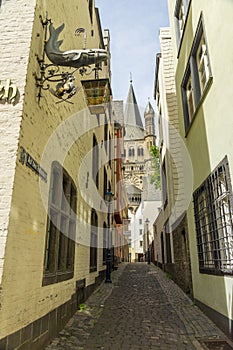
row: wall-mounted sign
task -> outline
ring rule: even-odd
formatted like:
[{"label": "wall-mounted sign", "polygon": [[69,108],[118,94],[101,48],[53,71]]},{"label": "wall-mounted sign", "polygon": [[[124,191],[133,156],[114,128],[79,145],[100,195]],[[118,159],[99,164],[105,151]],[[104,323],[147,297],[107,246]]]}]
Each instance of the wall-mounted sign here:
[{"label": "wall-mounted sign", "polygon": [[9,79],[7,79],[5,85],[0,84],[0,100],[2,100],[6,102],[11,103],[13,104],[16,100],[17,95],[18,93],[18,89],[16,85],[11,83],[11,80]]},{"label": "wall-mounted sign", "polygon": [[47,173],[32,157],[22,146],[20,149],[20,160],[19,160],[24,166],[24,164],[32,170],[40,177],[46,182],[47,182]]}]

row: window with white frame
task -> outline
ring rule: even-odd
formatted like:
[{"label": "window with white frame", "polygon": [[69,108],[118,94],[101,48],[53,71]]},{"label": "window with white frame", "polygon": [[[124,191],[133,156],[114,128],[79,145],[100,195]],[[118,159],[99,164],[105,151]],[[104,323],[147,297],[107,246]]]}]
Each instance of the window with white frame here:
[{"label": "window with white frame", "polygon": [[199,262],[199,268],[201,273],[218,274],[233,274],[233,219],[232,215],[233,207],[233,198],[227,156],[224,159],[202,184],[193,194],[194,202],[194,211],[196,228],[198,256]]},{"label": "window with white frame", "polygon": [[190,124],[194,114],[194,93],[192,79],[190,71],[188,76],[186,84],[185,83],[184,88],[186,96],[185,96],[187,101],[188,115],[188,121]]},{"label": "window with white frame", "polygon": [[175,24],[177,40],[177,44],[179,47],[181,40],[183,34],[186,21],[188,14],[189,6],[191,2],[191,0],[177,0],[176,3],[174,16],[175,18]]},{"label": "window with white frame", "polygon": [[209,61],[208,57],[207,48],[204,35],[202,32],[202,34],[197,51],[196,58],[197,65],[199,77],[201,92],[203,92],[205,88],[207,83],[210,76]]},{"label": "window with white frame", "polygon": [[183,109],[184,113],[184,121],[186,134],[189,129],[196,112],[206,93],[208,87],[208,83],[212,81],[211,69],[210,64],[209,56],[207,48],[206,39],[204,31],[203,16],[201,15],[198,25],[188,62],[184,76],[181,86],[182,92]]},{"label": "window with white frame", "polygon": [[183,32],[185,21],[185,13],[184,2],[181,0],[180,3],[180,5],[178,11],[178,15],[179,27],[181,33]]}]

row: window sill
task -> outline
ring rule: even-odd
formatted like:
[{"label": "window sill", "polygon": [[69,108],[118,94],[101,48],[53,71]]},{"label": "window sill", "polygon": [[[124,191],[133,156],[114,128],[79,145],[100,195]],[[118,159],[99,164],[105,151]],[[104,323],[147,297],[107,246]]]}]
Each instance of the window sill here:
[{"label": "window sill", "polygon": [[48,273],[44,275],[42,283],[42,286],[44,286],[57,283],[68,280],[73,278],[74,274],[74,272],[72,271],[67,271],[63,272],[57,272],[56,274]]},{"label": "window sill", "polygon": [[185,137],[186,139],[188,135],[191,128],[200,108],[204,101],[211,86],[213,82],[213,76],[211,76],[208,81],[203,92],[199,102],[196,108],[191,121],[187,129],[186,128]]},{"label": "window sill", "polygon": [[205,274],[219,276],[223,276],[227,275],[231,276],[233,275],[233,271],[231,270],[226,270],[214,269],[201,267],[200,266],[199,271],[201,274]]},{"label": "window sill", "polygon": [[89,273],[90,271],[90,273],[95,272],[97,271],[97,267],[95,265],[94,267],[90,267]]}]

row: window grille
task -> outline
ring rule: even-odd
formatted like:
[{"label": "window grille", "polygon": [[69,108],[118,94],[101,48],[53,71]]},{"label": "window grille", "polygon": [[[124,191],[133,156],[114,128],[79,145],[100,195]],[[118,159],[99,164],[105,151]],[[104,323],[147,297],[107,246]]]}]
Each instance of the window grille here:
[{"label": "window grille", "polygon": [[232,274],[233,270],[233,215],[232,211],[233,205],[232,192],[227,157],[222,161],[219,165],[209,176],[199,188],[195,191],[193,196],[194,200],[194,209],[197,240],[197,246],[200,272],[216,274]]}]

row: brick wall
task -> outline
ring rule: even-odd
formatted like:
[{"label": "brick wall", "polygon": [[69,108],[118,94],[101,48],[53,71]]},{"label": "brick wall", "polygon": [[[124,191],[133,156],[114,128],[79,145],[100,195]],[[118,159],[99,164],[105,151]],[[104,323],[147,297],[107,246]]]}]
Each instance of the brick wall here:
[{"label": "brick wall", "polygon": [[12,1],[3,0],[0,11],[0,23],[1,33],[0,50],[1,54],[0,59],[0,77],[1,85],[5,84],[8,78],[18,87],[19,93],[19,98],[15,106],[0,99],[0,108],[1,112],[0,121],[0,215],[0,283],[1,284],[4,260],[5,248],[11,203],[11,199],[13,186],[20,128],[24,98],[28,60],[29,55],[35,6],[36,0],[24,1],[26,0],[17,0],[12,7]]}]

